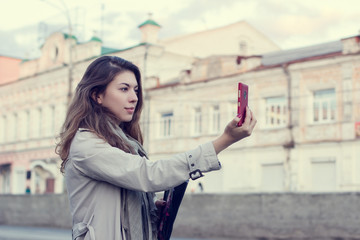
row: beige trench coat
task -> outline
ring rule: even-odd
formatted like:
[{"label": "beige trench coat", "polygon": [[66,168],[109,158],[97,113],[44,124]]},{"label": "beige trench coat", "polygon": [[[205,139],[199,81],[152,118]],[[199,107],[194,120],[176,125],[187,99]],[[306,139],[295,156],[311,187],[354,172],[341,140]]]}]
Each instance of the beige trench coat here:
[{"label": "beige trench coat", "polygon": [[148,192],[156,192],[165,190],[178,185],[189,179],[189,173],[195,169],[199,169],[202,172],[206,172],[220,169],[220,165],[212,143],[210,142],[200,146],[193,150],[180,154],[174,156],[168,159],[153,161],[146,160],[145,158],[127,153],[117,148],[112,147],[94,134],[90,132],[79,129],[72,142],[69,155],[69,159],[65,168],[65,177],[73,223],[73,239],[80,240],[124,240],[123,229],[120,215],[121,209],[121,188],[137,191]]}]

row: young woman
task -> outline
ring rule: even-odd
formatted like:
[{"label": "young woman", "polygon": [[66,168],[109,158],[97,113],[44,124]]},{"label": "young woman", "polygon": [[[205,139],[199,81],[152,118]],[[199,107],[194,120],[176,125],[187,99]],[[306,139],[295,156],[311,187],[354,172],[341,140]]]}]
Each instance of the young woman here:
[{"label": "young woman", "polygon": [[190,178],[195,179],[202,176],[202,172],[217,170],[221,167],[217,157],[218,153],[237,141],[250,135],[256,123],[256,119],[248,108],[245,121],[241,127],[236,127],[240,119],[236,117],[227,126],[223,134],[213,141],[201,145],[195,149],[163,160],[153,161],[148,160],[146,153],[142,146],[143,139],[139,124],[141,110],[143,106],[141,78],[139,69],[130,62],[115,56],[102,56],[90,64],[76,89],[73,100],[69,107],[56,151],[62,159],[61,170],[64,174],[67,188],[73,222],[73,240],[93,240],[97,239],[116,240],[130,239],[135,240],[149,240],[157,238],[157,204],[161,206],[161,201],[156,201],[154,192],[163,191],[176,186],[186,181]]}]

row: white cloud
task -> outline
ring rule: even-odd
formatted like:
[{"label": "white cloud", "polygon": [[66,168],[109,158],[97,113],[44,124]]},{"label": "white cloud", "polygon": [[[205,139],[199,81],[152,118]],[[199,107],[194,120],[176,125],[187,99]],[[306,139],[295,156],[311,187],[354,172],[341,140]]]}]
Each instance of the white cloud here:
[{"label": "white cloud", "polygon": [[[64,11],[64,6],[60,3],[64,2],[69,10],[74,31],[80,41],[85,41],[91,38],[95,30],[99,36],[103,31],[104,46],[123,48],[137,44],[140,39],[140,33],[137,28],[140,23],[146,20],[149,12],[153,13],[153,19],[163,26],[159,36],[165,38],[222,26],[243,20],[247,21],[284,49],[304,46],[338,39],[358,34],[360,18],[357,0],[342,1],[338,0],[293,0],[289,1],[277,0],[180,0],[134,0],[130,1],[108,0],[11,0],[2,5],[0,9],[0,35],[3,44],[0,48],[0,54],[3,54],[4,50],[15,43],[7,43],[11,38],[16,40],[19,49],[28,49],[21,52],[32,52],[38,43],[38,38],[41,34],[39,22],[43,22],[43,27],[47,27],[47,34],[61,30],[66,31],[68,23]],[[6,37],[5,34],[15,34],[16,36]],[[24,35],[24,27],[29,29]],[[104,16],[104,24],[100,21]],[[104,3],[105,8],[101,10]],[[33,46],[29,51],[29,46]]]}]

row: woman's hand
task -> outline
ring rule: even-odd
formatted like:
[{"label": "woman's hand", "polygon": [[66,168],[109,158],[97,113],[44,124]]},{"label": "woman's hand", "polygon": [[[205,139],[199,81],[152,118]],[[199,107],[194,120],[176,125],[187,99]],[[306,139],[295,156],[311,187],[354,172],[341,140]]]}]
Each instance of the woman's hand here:
[{"label": "woman's hand", "polygon": [[239,127],[238,124],[240,120],[240,118],[236,117],[227,125],[223,134],[215,140],[213,142],[214,147],[217,154],[228,147],[232,144],[246,137],[250,136],[255,126],[257,121],[255,117],[248,107],[246,109],[246,116],[243,124]]},{"label": "woman's hand", "polygon": [[159,218],[161,218],[162,213],[164,208],[166,204],[166,200],[165,202],[163,199],[159,199],[155,201],[155,204],[157,208],[157,213]]}]

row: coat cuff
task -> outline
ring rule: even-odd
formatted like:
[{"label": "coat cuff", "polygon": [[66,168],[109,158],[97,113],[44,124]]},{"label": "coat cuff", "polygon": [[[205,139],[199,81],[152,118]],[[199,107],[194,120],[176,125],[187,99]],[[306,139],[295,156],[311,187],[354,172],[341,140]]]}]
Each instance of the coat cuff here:
[{"label": "coat cuff", "polygon": [[199,146],[199,147],[193,150],[186,152],[186,157],[189,165],[189,169],[190,171],[189,175],[192,180],[194,180],[203,176],[202,172],[207,172],[215,170],[219,170],[221,167],[221,165],[216,154],[214,147],[212,142],[208,142]]}]

